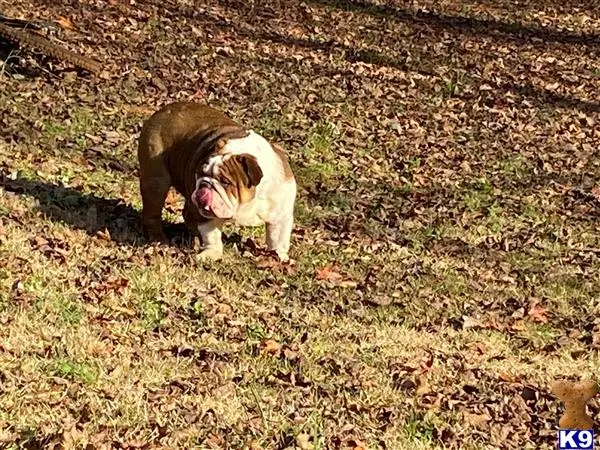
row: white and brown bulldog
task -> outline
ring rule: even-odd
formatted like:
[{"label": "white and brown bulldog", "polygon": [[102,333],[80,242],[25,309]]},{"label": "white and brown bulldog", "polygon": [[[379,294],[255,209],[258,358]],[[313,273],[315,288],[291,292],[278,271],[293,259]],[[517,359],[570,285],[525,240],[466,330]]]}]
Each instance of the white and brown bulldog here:
[{"label": "white and brown bulldog", "polygon": [[161,220],[162,207],[171,186],[185,197],[184,220],[190,230],[199,232],[203,243],[202,258],[219,259],[223,252],[221,229],[228,220],[244,226],[255,226],[266,224],[267,247],[274,250],[282,261],[288,260],[296,191],[296,182],[284,151],[278,146],[269,144],[263,137],[251,130],[247,130],[220,112],[207,106],[189,102],[180,102],[168,105],[149,118],[143,126],[139,140],[138,155],[140,167],[140,187],[143,205],[142,220],[144,231],[150,240],[165,240]]}]

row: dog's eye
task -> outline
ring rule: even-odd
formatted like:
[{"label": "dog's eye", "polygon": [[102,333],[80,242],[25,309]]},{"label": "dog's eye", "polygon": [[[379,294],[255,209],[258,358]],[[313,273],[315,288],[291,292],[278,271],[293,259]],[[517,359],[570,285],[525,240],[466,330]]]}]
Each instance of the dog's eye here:
[{"label": "dog's eye", "polygon": [[232,183],[228,180],[227,179],[223,179],[222,181],[221,179],[221,184],[223,187],[227,187],[231,186]]}]

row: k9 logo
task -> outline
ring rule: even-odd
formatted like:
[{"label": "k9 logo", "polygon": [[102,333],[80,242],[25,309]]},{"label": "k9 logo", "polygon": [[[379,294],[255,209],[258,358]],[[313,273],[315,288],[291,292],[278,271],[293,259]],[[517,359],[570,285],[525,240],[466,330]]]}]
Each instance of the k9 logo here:
[{"label": "k9 logo", "polygon": [[559,450],[594,450],[594,434],[593,430],[559,430],[559,444],[558,446]]}]

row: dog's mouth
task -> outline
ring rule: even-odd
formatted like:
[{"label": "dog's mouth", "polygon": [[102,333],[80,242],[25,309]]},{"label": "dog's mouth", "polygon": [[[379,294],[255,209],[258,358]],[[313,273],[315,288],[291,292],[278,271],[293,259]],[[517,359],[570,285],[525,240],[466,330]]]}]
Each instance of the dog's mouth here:
[{"label": "dog's mouth", "polygon": [[222,187],[218,183],[207,181],[201,181],[193,195],[193,200],[202,216],[209,219],[217,218],[228,219],[234,216],[234,207],[231,203]]},{"label": "dog's mouth", "polygon": [[203,215],[206,214],[212,217],[214,216],[214,212],[212,210],[212,204],[214,192],[212,187],[207,183],[199,186],[195,193],[194,198],[196,204],[199,210]]}]

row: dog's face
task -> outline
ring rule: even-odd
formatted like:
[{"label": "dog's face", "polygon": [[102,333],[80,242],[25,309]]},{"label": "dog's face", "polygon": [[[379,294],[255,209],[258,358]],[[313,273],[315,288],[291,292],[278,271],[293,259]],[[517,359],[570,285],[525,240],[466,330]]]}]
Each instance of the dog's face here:
[{"label": "dog's face", "polygon": [[216,218],[229,219],[233,217],[240,206],[254,199],[256,192],[256,187],[263,177],[263,173],[255,157],[248,154],[213,155],[206,163],[202,165],[196,173],[196,188],[192,195],[192,201],[198,208],[202,216],[209,218]]}]

